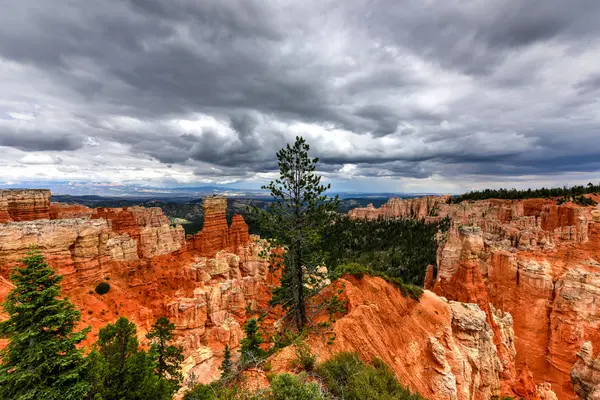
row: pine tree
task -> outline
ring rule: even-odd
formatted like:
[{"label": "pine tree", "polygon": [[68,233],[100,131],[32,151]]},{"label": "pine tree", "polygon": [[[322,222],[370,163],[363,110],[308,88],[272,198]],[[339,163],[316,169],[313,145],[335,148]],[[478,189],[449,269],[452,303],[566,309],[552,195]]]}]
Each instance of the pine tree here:
[{"label": "pine tree", "polygon": [[287,312],[288,319],[295,323],[300,332],[308,321],[306,306],[306,299],[319,291],[315,285],[306,285],[305,277],[312,275],[323,258],[321,243],[323,230],[332,220],[334,212],[339,205],[338,197],[328,198],[325,193],[331,185],[321,185],[321,177],[315,173],[318,158],[308,158],[309,146],[303,138],[297,137],[293,146],[288,145],[277,153],[280,177],[263,188],[270,190],[273,200],[267,212],[254,208],[254,212],[262,229],[270,235],[271,250],[278,247],[286,249],[280,260],[274,255],[271,261],[282,268],[281,285],[274,290],[271,304],[281,305]]},{"label": "pine tree", "polygon": [[146,352],[139,349],[139,343],[136,336],[137,329],[134,323],[130,322],[127,318],[121,317],[113,324],[109,324],[98,332],[97,350],[90,354],[90,374],[95,384],[89,397],[94,400],[98,396],[103,400],[145,400],[149,399],[166,400],[171,398],[172,388],[168,382],[154,372],[157,367],[156,354]]},{"label": "pine tree", "polygon": [[0,398],[5,399],[31,400],[38,399],[52,400],[57,399],[81,399],[89,391],[89,385],[84,379],[86,363],[81,351],[76,346],[84,340],[90,328],[77,332],[75,328],[81,317],[80,313],[68,299],[60,298],[62,278],[46,263],[39,249],[32,248],[22,262],[25,266],[15,268],[10,278],[16,287],[9,293],[2,309],[8,314],[9,319],[0,323],[0,336],[9,338],[8,346],[0,352]]},{"label": "pine tree", "polygon": [[231,375],[232,373],[233,367],[233,363],[230,350],[228,343],[225,347],[224,354],[224,358],[221,364],[220,368],[221,372],[221,377],[219,378],[223,381],[227,380]]},{"label": "pine tree", "polygon": [[159,317],[146,337],[150,340],[152,344],[151,351],[157,355],[157,367],[156,371],[159,376],[170,384],[174,393],[180,388],[183,380],[183,376],[181,372],[181,364],[184,360],[182,347],[170,344],[173,339],[173,331],[176,326],[165,317]]},{"label": "pine tree", "polygon": [[263,342],[257,321],[254,317],[245,324],[244,329],[246,337],[240,341],[240,346],[241,359],[240,361],[243,367],[254,365],[266,354],[260,347]]}]

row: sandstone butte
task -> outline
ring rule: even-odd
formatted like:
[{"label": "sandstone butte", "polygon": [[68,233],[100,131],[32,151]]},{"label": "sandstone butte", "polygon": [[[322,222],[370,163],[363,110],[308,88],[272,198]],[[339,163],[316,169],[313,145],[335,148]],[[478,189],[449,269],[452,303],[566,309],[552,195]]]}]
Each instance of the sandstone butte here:
[{"label": "sandstone butte", "polygon": [[[597,305],[600,301],[600,207],[583,207],[570,203],[559,205],[552,199],[504,200],[488,200],[447,204],[447,197],[426,197],[417,199],[390,199],[381,209],[370,206],[349,211],[349,218],[424,218],[431,221],[448,216],[452,220],[451,228],[441,242],[437,257],[438,271],[428,270],[425,286],[448,300],[478,304],[486,314],[486,321],[494,333],[494,342],[503,367],[501,374],[503,394],[530,398],[536,383],[541,390],[551,388],[559,399],[600,399],[600,358],[592,352],[600,350],[600,310]],[[512,324],[514,337],[505,329]]]},{"label": "sandstone butte", "polygon": [[[592,348],[599,349],[594,301],[597,290],[593,243],[597,238],[596,222],[600,221],[600,212],[572,205],[556,206],[551,201],[509,202],[491,201],[448,206],[443,199],[428,199],[425,205],[414,204],[387,207],[402,214],[397,216],[437,218],[448,214],[455,221],[439,250],[439,274],[429,271],[429,286],[420,302],[404,298],[398,290],[379,278],[347,278],[337,281],[329,290],[343,289],[342,295],[347,301],[347,309],[325,334],[310,336],[309,341],[321,362],[340,350],[357,351],[364,359],[382,358],[410,388],[433,400],[486,399],[493,395],[512,395],[530,399],[575,399],[574,388],[584,398],[595,398],[600,372]],[[269,274],[267,262],[259,255],[265,244],[257,236],[250,236],[243,218],[237,215],[227,227],[225,198],[205,199],[205,222],[202,232],[186,240],[182,227],[172,227],[158,208],[90,209],[86,207],[50,203],[50,191],[0,191],[0,215],[4,216],[0,228],[0,300],[4,299],[12,286],[8,279],[9,271],[33,244],[37,244],[57,271],[65,276],[64,291],[83,313],[82,326],[91,325],[93,329],[86,343],[94,342],[99,328],[123,315],[138,323],[140,342],[145,343],[144,335],[158,316],[167,315],[176,325],[176,341],[185,348],[184,374],[194,374],[202,383],[216,379],[225,344],[237,350],[245,320],[267,304],[275,278]],[[273,371],[286,370],[292,349],[286,348],[272,357]],[[108,281],[112,289],[101,297],[93,288],[101,281]],[[250,371],[252,375],[264,379],[264,372]],[[397,217],[386,210],[386,217]]]}]

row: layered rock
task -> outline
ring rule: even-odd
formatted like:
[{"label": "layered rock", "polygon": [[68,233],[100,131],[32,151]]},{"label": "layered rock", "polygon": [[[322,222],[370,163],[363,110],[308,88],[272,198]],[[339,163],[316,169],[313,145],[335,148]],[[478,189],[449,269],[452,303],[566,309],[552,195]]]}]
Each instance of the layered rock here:
[{"label": "layered rock", "polygon": [[217,196],[212,196],[204,199],[203,203],[204,211],[204,221],[202,230],[193,237],[193,247],[203,255],[209,257],[214,257],[219,250],[224,249],[235,251],[239,246],[243,246],[249,242],[249,238],[248,227],[243,218],[237,214],[233,216],[231,227],[228,226],[226,215],[227,201],[225,197]]},{"label": "layered rock", "polygon": [[0,223],[12,221],[29,221],[39,219],[46,219],[50,218],[49,211],[51,191],[42,189],[5,189],[0,191]]},{"label": "layered rock", "polygon": [[22,222],[12,222],[0,225],[0,274],[8,278],[11,269],[15,266],[19,259],[23,258],[31,246],[36,245],[41,249],[48,262],[55,267],[60,274],[65,276],[64,285],[66,289],[81,285],[89,285],[102,278],[102,265],[111,260],[118,261],[133,260],[137,259],[137,243],[128,236],[116,234],[110,230],[107,221],[100,219],[96,220],[82,219],[68,219],[66,220],[42,220]]},{"label": "layered rock", "polygon": [[148,208],[142,207],[125,207],[123,208],[100,208],[96,210],[92,216],[93,219],[103,219],[107,220],[111,231],[115,232],[122,235],[126,235],[137,241],[138,245],[137,250],[139,258],[150,258],[178,251],[185,247],[185,233],[183,228],[179,224],[175,227],[170,226],[168,218],[163,214],[161,209],[157,207]]},{"label": "layered rock", "polygon": [[380,208],[375,208],[371,203],[367,207],[351,209],[348,213],[348,217],[356,219],[367,219],[372,220],[380,218],[409,218],[422,219],[428,217],[436,216],[439,205],[447,202],[448,196],[426,196],[424,197],[404,199],[398,198],[392,198]]}]

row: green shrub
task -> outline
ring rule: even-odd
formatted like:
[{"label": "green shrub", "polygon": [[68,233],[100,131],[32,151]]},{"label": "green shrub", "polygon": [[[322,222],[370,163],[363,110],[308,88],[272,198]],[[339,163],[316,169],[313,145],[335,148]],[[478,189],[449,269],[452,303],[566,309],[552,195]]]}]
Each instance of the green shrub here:
[{"label": "green shrub", "polygon": [[288,373],[284,373],[274,377],[271,382],[271,391],[273,400],[312,400],[325,399],[324,395],[321,393],[317,384],[313,382],[307,382],[306,374],[301,374],[297,376]]},{"label": "green shrub", "polygon": [[299,340],[295,347],[295,358],[293,361],[295,365],[309,372],[313,370],[315,366],[316,362],[316,355],[312,353],[311,347],[307,344]]},{"label": "green shrub", "polygon": [[109,292],[110,288],[110,284],[109,284],[106,282],[102,282],[98,284],[95,289],[95,292],[100,295],[103,295]]},{"label": "green shrub", "polygon": [[349,400],[371,399],[376,400],[425,400],[418,394],[413,394],[399,383],[393,371],[379,359],[375,359],[372,366],[365,364],[356,353],[340,353],[317,368],[318,374],[322,377],[325,384],[332,395]]}]

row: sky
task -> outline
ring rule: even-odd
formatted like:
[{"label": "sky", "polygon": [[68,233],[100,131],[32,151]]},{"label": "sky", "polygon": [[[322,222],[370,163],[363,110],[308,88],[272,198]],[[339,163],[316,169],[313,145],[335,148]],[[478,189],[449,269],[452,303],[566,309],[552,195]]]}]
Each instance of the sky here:
[{"label": "sky", "polygon": [[561,186],[600,181],[600,1],[596,0],[238,0],[4,0],[0,15],[0,186],[47,185],[58,182],[85,187],[119,186],[188,187],[207,185],[256,189],[276,176],[276,151],[301,134],[311,146],[311,155],[321,158],[318,170],[336,191],[458,193],[478,188]]}]

